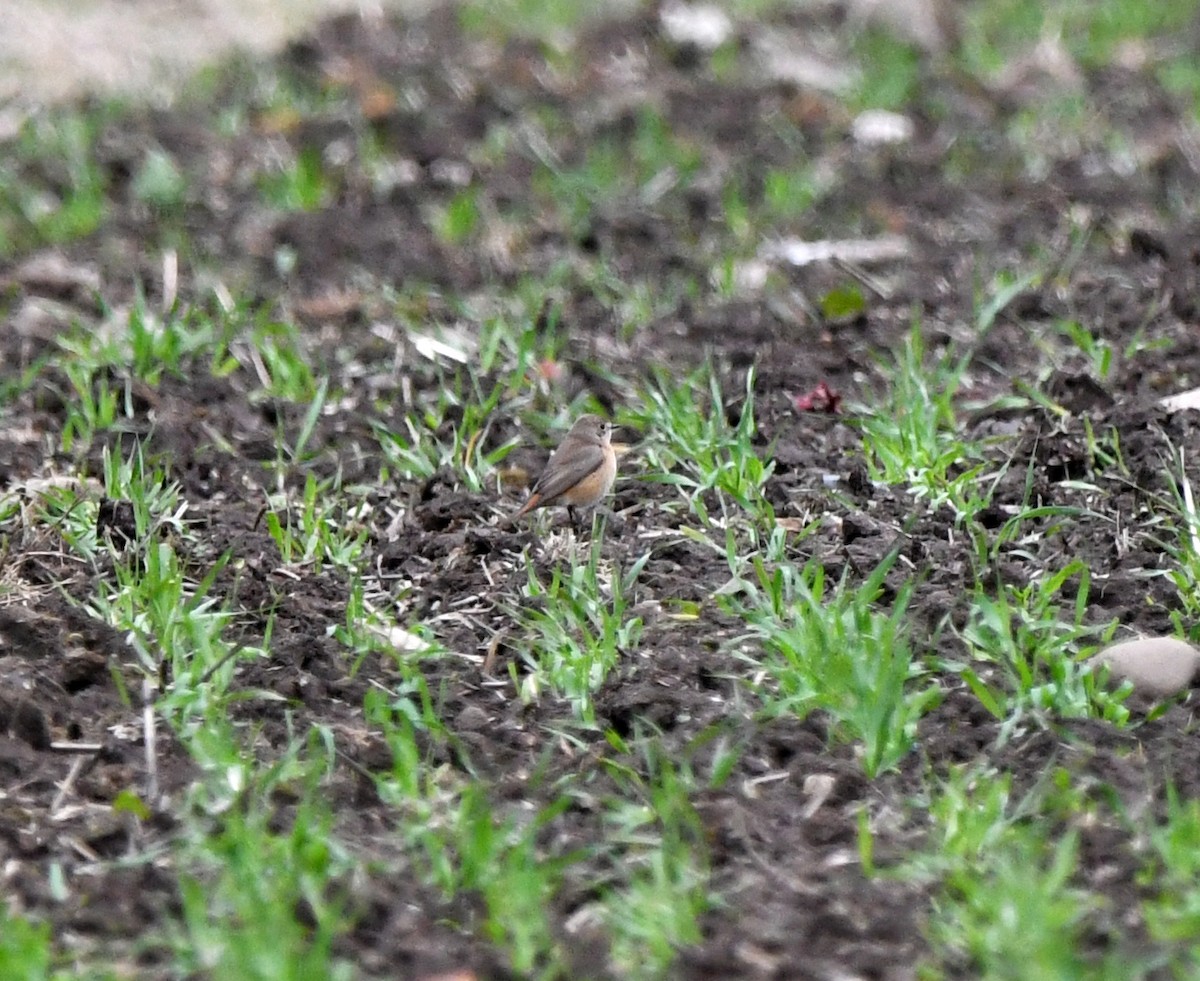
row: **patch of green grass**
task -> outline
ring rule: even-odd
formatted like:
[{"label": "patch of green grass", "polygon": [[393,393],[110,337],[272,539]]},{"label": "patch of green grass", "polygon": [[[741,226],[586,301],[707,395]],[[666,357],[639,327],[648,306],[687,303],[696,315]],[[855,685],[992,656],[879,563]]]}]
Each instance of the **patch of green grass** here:
[{"label": "patch of green grass", "polygon": [[485,391],[486,380],[478,373],[460,372],[446,378],[437,392],[437,401],[423,411],[408,414],[402,419],[403,430],[393,429],[378,421],[374,428],[384,466],[381,470],[381,481],[398,477],[408,480],[425,480],[440,472],[454,474],[469,491],[481,493],[490,477],[516,445],[512,440],[486,449],[495,415],[508,388],[504,383],[497,383]]},{"label": "patch of green grass", "polygon": [[726,41],[710,52],[708,58],[708,67],[714,79],[729,84],[734,83],[745,70],[745,60],[738,44],[734,41]]},{"label": "patch of green grass", "polygon": [[786,222],[803,217],[821,197],[821,189],[816,176],[809,167],[790,168],[769,168],[763,178],[762,205],[765,216],[777,221]]},{"label": "patch of green grass", "polygon": [[1053,330],[1069,341],[1087,361],[1094,376],[1101,381],[1107,380],[1114,367],[1114,349],[1110,343],[1090,331],[1076,320],[1059,320],[1053,326]]},{"label": "patch of green grass", "polygon": [[557,165],[546,166],[534,178],[534,190],[553,202],[562,216],[564,226],[577,236],[582,234],[590,227],[593,210],[603,202],[615,200],[622,191],[623,171],[622,151],[614,142],[606,141],[590,146],[583,161],[570,169]]},{"label": "patch of green grass", "polygon": [[1085,94],[1074,91],[1060,91],[1044,99],[1021,107],[1010,120],[1007,129],[1012,144],[1020,150],[1024,179],[1039,181],[1047,179],[1058,161],[1077,157],[1102,140],[1111,124],[1101,116]]},{"label": "patch of green grass", "polygon": [[117,585],[108,594],[95,597],[90,608],[110,625],[127,632],[142,678],[157,689],[159,679],[168,679],[156,706],[159,713],[175,728],[204,725],[223,714],[238,659],[264,656],[264,650],[236,644],[228,636],[234,617],[232,611],[210,592],[225,560],[212,567],[198,583],[190,579],[178,552],[164,541],[148,545],[144,556],[127,565],[118,565]]},{"label": "patch of green grass", "polygon": [[293,503],[285,493],[273,498],[265,515],[266,528],[279,550],[280,562],[294,571],[309,566],[318,573],[327,565],[346,570],[358,569],[371,532],[366,522],[367,508],[364,502],[347,500],[337,479],[319,480],[313,473],[307,473],[301,499]]},{"label": "patch of green grass", "polygon": [[858,63],[859,76],[854,88],[853,104],[859,109],[883,109],[902,111],[909,110],[916,100],[919,86],[922,56],[918,49],[902,40],[894,33],[879,29],[867,29],[855,38],[853,46]]},{"label": "patch of green grass", "polygon": [[757,245],[757,228],[754,222],[749,196],[744,186],[745,180],[736,174],[726,180],[721,197],[722,212],[726,230],[740,246],[746,247],[752,244]]},{"label": "patch of green grass", "polygon": [[[1036,53],[1039,44],[1055,46],[1057,69],[1078,70],[1080,77],[1107,70],[1120,61],[1157,78],[1164,87],[1186,97],[1194,110],[1199,103],[1200,77],[1194,58],[1178,51],[1173,39],[1195,22],[1195,5],[1189,0],[1168,0],[1154,4],[1130,4],[1115,0],[1080,3],[1070,0],[1039,3],[1028,0],[1003,0],[997,3],[974,3],[961,6],[961,44],[954,55],[967,72],[987,80],[1001,79],[1016,63],[1045,64],[1047,57]],[[1070,83],[1049,86],[1049,92],[1021,108],[1010,125],[1013,142],[1023,150],[1025,173],[1041,180],[1059,159],[1097,151],[1119,160],[1128,158],[1131,151],[1124,146],[1137,138],[1112,126],[1105,107],[1094,100],[1084,84],[1082,92]]]},{"label": "patch of green grass", "polygon": [[[112,311],[102,325],[79,325],[63,332],[55,341],[61,350],[26,372],[13,392],[45,382],[59,388],[67,417],[61,436],[64,453],[86,448],[101,434],[115,429],[134,416],[132,382],[138,380],[157,387],[167,375],[180,379],[197,370],[219,379],[241,369],[256,379],[262,388],[257,397],[311,403],[321,395],[296,326],[270,318],[265,312],[236,308],[228,311],[206,304],[186,305],[178,302],[170,311],[155,311],[139,292],[127,310]],[[49,370],[53,365],[61,372],[62,380],[56,380]]]},{"label": "patch of green grass", "polygon": [[979,772],[969,768],[957,767],[931,782],[928,799],[919,801],[918,806],[929,814],[931,822],[930,836],[925,848],[915,853],[904,867],[903,872],[921,877],[943,875],[957,867],[976,868],[1004,839],[1013,825],[1028,817],[1028,811],[1033,809],[1034,800],[1013,800],[1012,773]]},{"label": "patch of green grass", "polygon": [[562,40],[590,21],[611,13],[618,5],[612,0],[589,4],[581,4],[568,0],[469,0],[458,7],[459,23],[467,33],[493,38],[531,37],[547,41]]},{"label": "patch of green grass", "polygon": [[[1086,565],[1076,559],[1050,575],[1033,575],[1028,585],[1001,584],[993,595],[977,584],[966,624],[960,633],[971,661],[961,669],[962,677],[989,712],[1011,729],[1030,711],[1056,717],[1102,717],[1118,725],[1126,725],[1130,714],[1122,704],[1129,687],[1110,694],[1080,661],[1076,649],[1082,642],[1098,637],[1102,643],[1111,639],[1117,625],[1115,621],[1101,629],[1084,624],[1089,611],[1090,573]],[[1062,619],[1063,594],[1073,580],[1075,584],[1070,620]]]},{"label": "patch of green grass", "polygon": [[1015,50],[1022,50],[1035,43],[1043,30],[1047,16],[1047,5],[1025,0],[1007,0],[1001,3],[977,3],[964,8],[960,55],[966,67],[976,73],[985,76],[999,71],[1013,57]]},{"label": "patch of green grass", "polygon": [[1070,880],[1076,869],[1078,844],[1075,834],[1065,835],[1056,846],[1045,842],[1036,831],[1012,833],[990,856],[982,872],[957,870],[950,873],[932,930],[934,943],[952,956],[962,956],[965,967],[983,977],[1021,979],[1032,977],[1081,978],[1100,977],[1081,955],[1082,921],[1092,906],[1085,894],[1070,887]]},{"label": "patch of green grass", "polygon": [[10,257],[46,244],[63,243],[89,235],[99,227],[107,211],[108,178],[96,158],[95,144],[116,107],[99,107],[87,112],[56,111],[29,117],[15,140],[0,157],[0,257]]},{"label": "patch of green grass", "polygon": [[310,354],[297,326],[291,322],[261,319],[251,328],[249,348],[244,349],[246,354],[244,366],[254,371],[260,383],[263,396],[301,404],[311,404],[325,387],[310,362]]},{"label": "patch of green grass", "polygon": [[73,392],[73,399],[67,402],[66,419],[61,435],[61,444],[64,453],[71,453],[77,441],[86,448],[94,439],[98,433],[112,429],[117,422],[119,407],[123,402],[128,407],[128,386],[122,386],[126,398],[122,400],[122,393],[114,384],[107,373],[99,372],[77,363],[64,364],[64,372]]},{"label": "patch of green grass", "polygon": [[153,149],[146,152],[133,178],[132,191],[137,199],[156,209],[160,217],[165,217],[179,210],[185,202],[188,189],[188,181],[178,162],[165,150]]},{"label": "patch of green grass", "polygon": [[619,418],[646,435],[641,447],[647,466],[646,481],[676,486],[686,506],[708,524],[704,491],[719,491],[723,507],[725,499],[769,525],[773,516],[762,491],[774,468],[768,453],[761,453],[754,447],[757,428],[754,416],[753,371],[747,376],[745,397],[736,414],[736,422],[729,421],[733,411],[728,405],[712,365],[704,365],[681,380],[664,371],[658,372],[652,385],[643,390],[641,404],[630,408]]},{"label": "patch of green grass", "polygon": [[393,709],[404,708],[411,723],[433,731],[440,731],[442,727],[431,695],[420,671],[423,660],[447,656],[446,652],[437,642],[432,630],[420,624],[401,627],[389,597],[379,593],[376,584],[369,584],[360,569],[349,574],[344,622],[333,628],[332,635],[353,659],[348,673],[355,677],[369,658],[379,657],[387,669],[397,671],[403,680],[394,691],[404,699],[392,702]]},{"label": "patch of green grass", "polygon": [[290,159],[281,162],[273,169],[263,174],[260,181],[261,192],[266,203],[283,211],[314,211],[324,206],[331,200],[336,188],[332,173],[323,160],[320,150],[314,147],[304,147]]},{"label": "patch of green grass", "polygon": [[[42,380],[58,389],[65,406],[66,419],[61,436],[63,452],[81,455],[101,434],[110,433],[135,416],[133,386],[135,379],[157,387],[167,375],[180,379],[197,370],[219,378],[240,370],[256,380],[259,389],[250,396],[258,400],[276,399],[306,404],[306,413],[299,431],[291,436],[281,429],[279,441],[281,457],[293,461],[301,458],[326,402],[327,382],[320,382],[308,362],[308,353],[295,325],[272,318],[262,311],[215,311],[202,306],[180,306],[166,313],[157,313],[139,296],[127,312],[114,313],[104,325],[74,328],[57,339],[62,355],[50,358],[22,378],[22,387],[33,387]],[[52,364],[60,368],[61,381],[47,371]]]},{"label": "patch of green grass", "polygon": [[44,981],[52,976],[50,971],[51,959],[50,930],[47,925],[34,923],[11,913],[6,904],[0,904],[0,976],[28,981]]},{"label": "patch of green grass", "polygon": [[1171,560],[1161,572],[1151,573],[1165,576],[1175,588],[1177,608],[1171,612],[1176,632],[1193,640],[1199,639],[1200,632],[1195,625],[1196,616],[1200,614],[1200,515],[1187,467],[1185,452],[1168,443],[1166,448],[1167,462],[1163,470],[1172,487],[1170,499],[1156,502],[1155,510],[1161,514],[1157,521],[1146,521],[1147,526],[1158,526],[1147,536],[1150,544],[1166,553]]},{"label": "patch of green grass", "polygon": [[[172,945],[182,971],[234,978],[260,979],[350,979],[355,975],[350,964],[332,955],[332,940],[352,926],[340,883],[355,865],[332,834],[333,816],[319,788],[332,762],[332,741],[323,746],[316,732],[307,749],[312,758],[301,756],[302,739],[293,743],[277,763],[263,768],[246,759],[244,787],[217,786],[216,796],[202,799],[210,813],[194,818],[191,836],[180,849],[187,869],[180,882],[182,917]],[[282,813],[278,800],[298,798],[290,813]],[[217,774],[218,781],[232,773]]]},{"label": "patch of green grass", "polygon": [[[187,508],[176,485],[136,447],[126,459],[105,453],[104,493],[107,500],[131,508],[135,531],[133,540],[99,529],[100,501],[63,488],[48,494],[39,514],[81,560],[93,567],[103,559],[112,564],[112,577],[97,578],[95,590],[85,605],[89,613],[126,634],[133,662],[114,666],[113,679],[122,689],[141,686],[140,696],[154,699],[156,712],[179,733],[208,726],[216,729],[227,710],[227,699],[238,659],[264,656],[264,648],[235,643],[229,638],[234,614],[213,587],[229,558],[225,555],[198,571],[188,557],[190,535],[184,517]],[[269,626],[263,644],[270,647]]]},{"label": "patch of green grass", "polygon": [[829,589],[822,566],[814,562],[802,569],[783,563],[770,570],[756,558],[757,584],[742,582],[744,597],[726,604],[754,630],[751,636],[763,646],[761,655],[751,646],[743,655],[771,678],[771,685],[759,688],[765,712],[771,715],[789,714],[802,718],[819,709],[829,715],[840,738],[860,744],[863,769],[871,777],[893,768],[914,746],[917,722],[939,699],[938,685],[920,680],[922,670],[911,649],[905,617],[912,586],[904,587],[886,612],[879,607],[885,579],[896,558],[894,554],[857,588],[844,581]]},{"label": "patch of green grass", "polygon": [[[915,318],[908,334],[878,370],[884,382],[883,391],[874,393],[865,405],[852,406],[852,421],[863,434],[863,455],[872,479],[906,490],[932,510],[947,508],[954,514],[956,527],[964,527],[978,538],[984,533],[973,525],[978,514],[990,504],[996,487],[1012,461],[996,463],[987,443],[969,440],[960,417],[983,406],[964,402],[961,390],[974,356],[973,346],[962,351],[951,345],[938,352],[927,352],[925,333],[920,321]],[[1042,278],[1041,271],[1020,274],[1002,273],[975,297],[975,344],[979,343],[1014,299]],[[1032,399],[1039,394],[1026,385]]]},{"label": "patch of green grass", "polygon": [[467,188],[457,193],[444,208],[439,210],[434,225],[434,231],[442,241],[452,245],[461,245],[469,240],[476,232],[482,220],[477,188]]},{"label": "patch of green grass", "polygon": [[988,72],[998,71],[1017,51],[1026,51],[1043,36],[1055,35],[1084,66],[1102,68],[1111,63],[1118,47],[1127,42],[1168,37],[1193,23],[1196,7],[1188,0],[1168,0],[1154,4],[1130,4],[1117,0],[1099,0],[1084,4],[1068,0],[1039,3],[1032,0],[1002,0],[994,2],[965,5],[963,54],[968,64]]},{"label": "patch of green grass", "polygon": [[416,870],[424,881],[437,887],[448,900],[466,891],[480,894],[487,909],[483,932],[508,952],[513,969],[523,977],[553,978],[562,976],[564,955],[548,925],[545,906],[560,887],[563,871],[577,856],[548,856],[536,847],[537,836],[542,827],[555,819],[566,803],[561,801],[542,810],[527,824],[495,814],[482,783],[463,780],[448,767],[433,768],[427,761],[405,699],[392,706],[382,691],[369,692],[365,708],[367,718],[382,730],[394,757],[393,769],[376,776],[376,784],[383,799],[393,804],[401,836],[411,847]]},{"label": "patch of green grass", "polygon": [[286,483],[287,476],[311,460],[316,452],[308,450],[319,421],[326,408],[328,395],[328,378],[322,378],[317,387],[293,436],[289,427],[286,413],[280,413],[276,421],[276,456],[273,462],[277,490],[281,491]]},{"label": "patch of green grass", "polygon": [[531,560],[526,563],[527,578],[522,605],[509,610],[513,619],[522,629],[522,637],[515,642],[522,664],[511,664],[514,684],[523,699],[536,700],[545,689],[570,701],[578,718],[587,723],[594,721],[593,695],[622,659],[635,655],[643,626],[641,618],[630,614],[630,596],[650,553],[643,555],[625,572],[602,560],[602,518],[595,518],[587,561],[554,568],[548,582],[542,583]]},{"label": "patch of green grass", "polygon": [[537,834],[543,826],[550,824],[565,805],[565,801],[540,811],[531,826],[521,829],[512,824],[502,826],[503,835],[495,835],[492,815],[485,811],[483,815],[483,834],[476,836],[478,844],[471,858],[478,883],[476,887],[482,894],[487,908],[485,934],[507,952],[512,969],[524,977],[552,979],[563,976],[566,956],[548,921],[546,906],[560,890],[563,871],[580,856],[576,855],[548,857],[537,842]]},{"label": "patch of green grass", "polygon": [[182,536],[185,530],[183,519],[187,506],[180,498],[178,487],[154,461],[147,460],[140,445],[135,444],[126,458],[105,449],[102,454],[104,498],[108,501],[129,505],[135,525],[135,536],[132,542],[125,542],[123,534],[113,534],[101,529],[98,519],[102,501],[83,485],[51,487],[41,495],[35,510],[36,520],[47,523],[80,558],[94,564],[102,555],[121,554],[130,546],[135,549],[145,546],[151,537],[174,538]]},{"label": "patch of green grass", "polygon": [[286,60],[265,61],[249,52],[235,49],[217,64],[202,68],[191,78],[180,100],[180,110],[201,112],[215,133],[225,138],[240,136],[253,126],[268,134],[285,134],[295,131],[304,119],[329,115],[344,110],[348,97],[345,85],[332,79],[328,73],[310,71]]},{"label": "patch of green grass", "polygon": [[915,803],[929,818],[929,836],[923,848],[911,854],[896,870],[902,879],[910,877],[937,884],[932,914],[925,931],[935,954],[923,963],[917,976],[930,980],[967,975],[991,978],[1134,978],[1143,977],[1147,966],[1109,949],[1086,955],[1083,937],[1091,934],[1097,916],[1104,916],[1105,899],[1076,883],[1079,843],[1077,831],[1062,830],[1064,823],[1118,820],[1064,770],[1053,771],[1022,797],[1013,796],[1011,774],[958,766],[934,781],[928,798]]},{"label": "patch of green grass", "polygon": [[[632,979],[657,979],[667,977],[681,947],[701,942],[700,917],[716,903],[709,889],[709,871],[703,826],[689,798],[695,782],[688,767],[675,764],[652,739],[640,738],[644,776],[632,776],[633,771],[625,771],[627,795],[611,800],[605,814],[604,845],[618,857],[616,881],[602,893],[602,918],[611,936],[611,964],[619,976]],[[610,733],[610,741],[626,753],[631,748]]]},{"label": "patch of green grass", "polygon": [[1183,798],[1173,788],[1169,790],[1166,820],[1150,829],[1151,861],[1146,872],[1146,880],[1154,884],[1154,892],[1143,904],[1147,927],[1156,940],[1178,946],[1181,970],[1186,974],[1195,970],[1200,959],[1196,939],[1200,933],[1200,801]]},{"label": "patch of green grass", "polygon": [[[263,656],[272,642],[269,616],[260,648],[233,641],[234,613],[215,585],[228,556],[205,565],[189,554],[201,548],[184,519],[187,506],[177,486],[136,447],[127,458],[104,454],[104,499],[129,506],[133,520],[132,541],[97,529],[101,501],[60,489],[38,513],[86,565],[107,564],[111,574],[96,577],[87,611],[126,634],[131,663],[113,662],[112,677],[129,705],[145,700],[155,717],[165,721],[203,776],[186,790],[186,803],[176,810],[181,832],[168,843],[170,861],[178,873],[182,915],[162,936],[147,936],[146,943],[170,948],[182,973],[210,972],[237,978],[339,978],[351,975],[331,954],[332,938],[350,926],[336,885],[353,865],[330,834],[332,815],[319,787],[332,762],[332,743],[319,732],[298,733],[273,760],[260,759],[230,719],[231,699],[278,697],[269,693],[233,689],[238,660]],[[134,821],[144,820],[160,800],[143,800],[141,787],[124,789],[113,806]],[[31,969],[36,965],[35,937],[16,926],[3,934],[13,950],[22,936]],[[279,827],[276,791],[287,787],[296,806],[284,829]],[[148,794],[158,797],[152,773]]]},{"label": "patch of green grass", "polygon": [[882,369],[888,388],[870,407],[863,406],[856,422],[863,434],[863,453],[873,479],[905,488],[932,509],[950,507],[959,520],[969,519],[989,503],[983,450],[963,437],[958,419],[957,394],[970,357],[945,351],[931,368],[927,363],[924,338],[919,325],[914,324],[891,364]]},{"label": "patch of green grass", "polygon": [[1200,71],[1197,67],[1195,59],[1185,54],[1167,60],[1157,69],[1157,75],[1166,90],[1187,101],[1193,118],[1200,118]]},{"label": "patch of green grass", "polygon": [[933,823],[928,851],[916,855],[909,869],[923,876],[932,872],[940,882],[926,931],[936,956],[922,966],[919,976],[929,981],[966,975],[1016,981],[1033,978],[1078,979],[1120,979],[1142,977],[1139,966],[1115,953],[1086,954],[1084,939],[1094,916],[1102,909],[1103,900],[1076,883],[1080,835],[1075,831],[1057,831],[1062,817],[1084,813],[1092,807],[1062,772],[1056,782],[1015,803],[1010,800],[1010,779],[1002,775],[954,771],[927,804]]},{"label": "patch of green grass", "polygon": [[104,326],[73,327],[58,338],[58,344],[70,357],[69,363],[76,371],[95,372],[101,369],[111,369],[154,385],[168,374],[180,377],[193,368],[196,360],[207,360],[207,368],[214,375],[227,374],[237,364],[229,347],[239,330],[238,321],[224,318],[200,307],[185,307],[165,312],[154,311],[139,292],[127,311],[112,311]]},{"label": "patch of green grass", "polygon": [[664,174],[669,170],[678,186],[685,186],[702,164],[701,150],[692,138],[676,131],[668,117],[649,107],[639,110],[629,147],[637,183],[647,194],[651,193],[649,187],[656,182],[665,185]]}]

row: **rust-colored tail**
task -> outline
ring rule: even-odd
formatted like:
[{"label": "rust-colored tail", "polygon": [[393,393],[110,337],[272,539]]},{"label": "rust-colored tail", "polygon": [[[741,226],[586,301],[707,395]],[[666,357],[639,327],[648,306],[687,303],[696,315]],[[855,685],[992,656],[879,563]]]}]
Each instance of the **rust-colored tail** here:
[{"label": "rust-colored tail", "polygon": [[503,527],[507,527],[513,524],[519,519],[538,506],[541,502],[541,494],[537,493],[533,493],[527,499],[520,508],[506,519],[503,524]]}]

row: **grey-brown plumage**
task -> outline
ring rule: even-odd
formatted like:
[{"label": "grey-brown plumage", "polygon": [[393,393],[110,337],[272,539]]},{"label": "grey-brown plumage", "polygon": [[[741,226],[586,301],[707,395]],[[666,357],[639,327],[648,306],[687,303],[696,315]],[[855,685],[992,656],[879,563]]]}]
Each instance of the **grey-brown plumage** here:
[{"label": "grey-brown plumage", "polygon": [[513,522],[536,508],[565,504],[574,523],[575,509],[592,507],[605,497],[612,488],[616,473],[616,455],[611,443],[611,424],[595,415],[585,414],[577,420],[553,454],[523,505],[509,520]]}]

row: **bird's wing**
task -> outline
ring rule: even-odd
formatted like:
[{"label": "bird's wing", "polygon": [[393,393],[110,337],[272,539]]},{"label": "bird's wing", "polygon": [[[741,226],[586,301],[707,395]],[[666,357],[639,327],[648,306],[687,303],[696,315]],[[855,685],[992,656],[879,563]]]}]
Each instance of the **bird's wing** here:
[{"label": "bird's wing", "polygon": [[[581,444],[571,448],[570,461],[559,466],[553,458],[531,489],[531,496],[539,495],[539,504],[552,504],[553,500],[573,487],[602,465],[604,461],[604,448],[597,444]],[[562,446],[555,457],[563,457]]]}]

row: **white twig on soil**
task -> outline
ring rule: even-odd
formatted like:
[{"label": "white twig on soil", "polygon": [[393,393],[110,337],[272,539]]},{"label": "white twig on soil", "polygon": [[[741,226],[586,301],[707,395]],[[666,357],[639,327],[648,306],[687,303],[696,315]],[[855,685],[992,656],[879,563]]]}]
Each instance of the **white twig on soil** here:
[{"label": "white twig on soil", "polygon": [[83,756],[79,756],[73,762],[67,775],[60,785],[59,789],[50,806],[49,813],[52,820],[62,806],[68,794],[72,792],[75,782],[84,765],[89,761]]},{"label": "white twig on soil", "polygon": [[147,788],[146,797],[148,805],[153,809],[157,809],[159,800],[159,788],[157,770],[155,714],[153,700],[154,690],[149,678],[144,678],[142,687],[143,707],[143,726],[147,773]]}]

